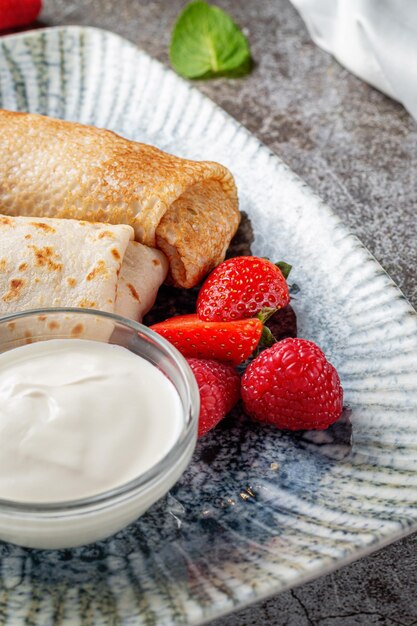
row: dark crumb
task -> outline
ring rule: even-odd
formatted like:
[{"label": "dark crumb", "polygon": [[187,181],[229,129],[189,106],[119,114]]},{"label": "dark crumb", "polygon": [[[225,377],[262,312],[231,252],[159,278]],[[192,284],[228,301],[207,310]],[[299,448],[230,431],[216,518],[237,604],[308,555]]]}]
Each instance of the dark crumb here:
[{"label": "dark crumb", "polygon": [[288,337],[297,337],[297,320],[295,312],[290,304],[275,313],[266,323],[266,325],[271,331],[277,341],[279,341]]},{"label": "dark crumb", "polygon": [[230,258],[238,256],[249,256],[252,254],[251,250],[251,246],[254,240],[253,228],[252,227],[251,222],[248,216],[245,212],[241,212],[241,221],[238,229],[230,244],[226,254],[226,258]]},{"label": "dark crumb", "polygon": [[163,285],[159,290],[156,301],[152,309],[144,318],[144,324],[151,325],[163,321],[168,318],[179,315],[183,315],[196,312],[196,303],[200,285],[191,289],[184,289]]}]

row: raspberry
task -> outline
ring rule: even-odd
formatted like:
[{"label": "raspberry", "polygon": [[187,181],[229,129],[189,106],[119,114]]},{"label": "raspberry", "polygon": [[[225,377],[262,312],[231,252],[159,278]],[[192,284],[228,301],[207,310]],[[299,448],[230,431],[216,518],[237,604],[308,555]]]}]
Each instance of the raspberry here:
[{"label": "raspberry", "polygon": [[187,360],[193,372],[198,384],[200,395],[200,410],[198,430],[198,436],[200,437],[216,426],[221,419],[231,410],[238,400],[240,396],[240,378],[237,372],[233,366],[212,360],[189,358]]},{"label": "raspberry", "polygon": [[242,378],[242,397],[246,411],[252,418],[275,425],[281,429],[294,430],[325,429],[340,417],[343,407],[343,391],[337,371],[327,360],[321,349],[312,342],[304,339],[287,338],[275,344],[270,348],[262,352],[248,367]]}]

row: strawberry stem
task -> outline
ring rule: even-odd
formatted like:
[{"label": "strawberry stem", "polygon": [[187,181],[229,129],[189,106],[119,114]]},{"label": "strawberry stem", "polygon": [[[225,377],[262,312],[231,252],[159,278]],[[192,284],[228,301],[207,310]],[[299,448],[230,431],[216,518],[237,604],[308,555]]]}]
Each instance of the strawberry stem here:
[{"label": "strawberry stem", "polygon": [[265,324],[267,320],[275,314],[278,309],[269,307],[263,307],[259,312],[256,317],[263,323],[261,324]]},{"label": "strawberry stem", "polygon": [[292,269],[292,265],[289,264],[283,261],[281,261],[274,264],[278,267],[283,275],[283,276],[286,281]]}]

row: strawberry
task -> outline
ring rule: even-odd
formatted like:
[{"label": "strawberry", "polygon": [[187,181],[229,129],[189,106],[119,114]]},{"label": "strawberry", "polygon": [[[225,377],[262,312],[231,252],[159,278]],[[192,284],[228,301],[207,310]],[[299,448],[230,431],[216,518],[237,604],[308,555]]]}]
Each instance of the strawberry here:
[{"label": "strawberry", "polygon": [[[200,318],[206,321],[229,321],[254,317],[264,308],[276,310],[286,306],[290,299],[288,287],[284,275],[280,268],[267,259],[250,256],[229,259],[220,264],[208,277],[200,290],[197,302],[197,312]],[[287,268],[287,276],[291,267],[286,264],[281,264]]]},{"label": "strawberry", "polygon": [[38,16],[41,10],[42,3],[41,0],[0,0],[0,30],[2,30],[27,25],[34,21]]},{"label": "strawberry", "polygon": [[203,322],[195,313],[190,315],[176,316],[149,327],[168,340],[186,357],[206,358],[229,362],[236,365],[246,360],[252,353],[259,343],[262,333],[262,322],[258,319],[251,319],[232,322]]},{"label": "strawberry", "polygon": [[325,429],[340,417],[343,407],[343,390],[336,370],[327,360],[321,349],[312,342],[304,339],[286,338],[260,354],[247,368],[242,378],[242,397],[246,411],[252,418],[275,425],[281,429],[296,430]]},{"label": "strawberry", "polygon": [[240,378],[233,366],[213,360],[207,360],[191,358],[187,359],[196,379],[199,388],[200,396],[200,409],[198,429],[198,436],[200,437],[216,426],[221,419],[231,410],[238,400],[240,395]]}]

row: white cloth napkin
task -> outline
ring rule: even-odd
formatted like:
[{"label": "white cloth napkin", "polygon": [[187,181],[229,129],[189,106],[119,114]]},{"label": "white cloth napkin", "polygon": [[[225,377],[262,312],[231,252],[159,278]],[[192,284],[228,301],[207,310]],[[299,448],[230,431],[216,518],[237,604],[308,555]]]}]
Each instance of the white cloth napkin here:
[{"label": "white cloth napkin", "polygon": [[417,0],[291,0],[303,18],[314,42],[332,55],[350,71],[388,95],[402,103],[415,119],[417,119]]}]

